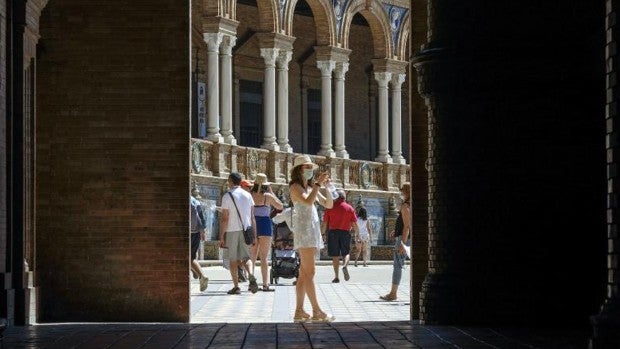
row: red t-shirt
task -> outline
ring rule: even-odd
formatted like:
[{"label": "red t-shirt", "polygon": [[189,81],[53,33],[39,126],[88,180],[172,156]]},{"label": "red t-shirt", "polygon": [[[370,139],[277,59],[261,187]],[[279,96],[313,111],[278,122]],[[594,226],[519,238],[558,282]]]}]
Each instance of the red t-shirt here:
[{"label": "red t-shirt", "polygon": [[349,231],[352,223],[357,221],[357,217],[355,211],[352,206],[345,201],[341,199],[334,201],[333,208],[326,210],[324,214],[323,220],[327,222],[327,226],[329,230],[335,229]]}]

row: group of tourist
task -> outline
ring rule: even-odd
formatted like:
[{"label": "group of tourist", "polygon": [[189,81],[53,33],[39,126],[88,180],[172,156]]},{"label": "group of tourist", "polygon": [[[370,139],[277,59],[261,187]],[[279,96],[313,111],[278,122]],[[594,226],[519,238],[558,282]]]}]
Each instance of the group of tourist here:
[{"label": "group of tourist", "polygon": [[[341,269],[345,281],[350,280],[349,265],[352,239],[356,245],[355,267],[361,254],[364,267],[368,264],[366,249],[370,244],[372,232],[366,209],[361,204],[356,211],[346,200],[346,193],[342,190],[329,191],[321,188],[332,188],[328,172],[317,173],[318,166],[312,162],[308,155],[299,155],[294,160],[290,176],[289,189],[291,202],[294,207],[294,213],[291,218],[294,248],[300,259],[298,278],[295,283],[296,291],[296,306],[294,316],[295,322],[332,322],[334,317],[324,312],[318,304],[314,280],[315,272],[315,260],[319,250],[327,243],[328,254],[331,258],[335,276],[332,282],[338,284]],[[246,273],[250,291],[254,293],[259,290],[253,268],[258,257],[261,261],[262,291],[274,291],[269,286],[267,257],[272,243],[273,225],[270,216],[272,209],[283,210],[283,204],[273,192],[265,174],[258,174],[253,183],[243,179],[239,173],[231,173],[228,178],[229,191],[222,196],[219,238],[220,247],[226,249],[233,286],[227,294],[240,294],[239,281],[240,273]],[[402,205],[392,235],[395,239],[394,254],[394,265],[391,292],[379,298],[388,301],[396,300],[406,256],[405,248],[409,246],[410,232],[410,186],[406,183],[401,187]],[[201,239],[204,240],[204,219],[198,200],[190,198],[191,210],[192,254],[191,270],[194,277],[200,280],[200,290],[205,291],[209,280],[204,276],[196,259],[196,253]],[[248,245],[244,236],[244,230],[253,226],[254,242]],[[303,306],[307,296],[312,308],[312,314],[307,313]],[[316,204],[326,208],[322,221],[319,217]]]}]

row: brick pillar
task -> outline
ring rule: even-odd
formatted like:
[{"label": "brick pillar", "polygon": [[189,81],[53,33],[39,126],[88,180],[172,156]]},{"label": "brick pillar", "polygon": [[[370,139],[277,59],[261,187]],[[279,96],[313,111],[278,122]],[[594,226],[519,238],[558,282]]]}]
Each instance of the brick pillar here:
[{"label": "brick pillar", "polygon": [[[602,37],[601,22],[602,4],[508,2],[429,0],[428,42],[414,58],[420,92],[425,96],[428,108],[429,160],[428,169],[429,269],[420,293],[420,320],[427,324],[586,325],[593,305],[601,294],[602,275],[593,271],[602,270],[604,191],[603,121],[597,115],[602,112],[602,79],[595,76],[602,68],[597,42]],[[576,91],[592,91],[588,96]]]},{"label": "brick pillar", "polygon": [[618,57],[616,40],[620,34],[620,29],[616,21],[616,17],[620,8],[620,1],[614,0],[606,0],[606,29],[607,33],[606,50],[606,81],[607,95],[605,115],[607,128],[606,132],[607,164],[607,227],[608,249],[607,264],[608,272],[606,297],[599,313],[591,318],[594,331],[590,344],[590,348],[603,348],[620,347],[620,240],[619,235],[620,211],[618,204],[620,189],[620,180],[619,171],[620,157],[619,130],[616,124],[620,119],[618,112],[618,104],[620,100],[617,83],[619,75],[617,61]]}]

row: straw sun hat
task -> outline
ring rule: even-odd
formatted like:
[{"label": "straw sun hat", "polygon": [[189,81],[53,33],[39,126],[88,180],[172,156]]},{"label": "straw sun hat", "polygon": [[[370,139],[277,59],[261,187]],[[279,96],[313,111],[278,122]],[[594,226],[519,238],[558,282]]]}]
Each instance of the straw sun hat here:
[{"label": "straw sun hat", "polygon": [[308,164],[313,166],[313,169],[317,169],[318,167],[318,165],[313,163],[311,159],[308,155],[299,155],[294,159],[293,168],[303,165],[308,165]]},{"label": "straw sun hat", "polygon": [[267,177],[266,174],[262,173],[257,173],[254,182],[254,184],[260,185],[264,185],[267,186],[271,184],[271,182],[269,182]]}]

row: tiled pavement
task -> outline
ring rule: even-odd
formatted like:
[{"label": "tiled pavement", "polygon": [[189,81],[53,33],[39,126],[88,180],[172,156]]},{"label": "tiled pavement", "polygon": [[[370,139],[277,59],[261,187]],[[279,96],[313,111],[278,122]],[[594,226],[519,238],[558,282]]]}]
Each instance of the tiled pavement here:
[{"label": "tiled pavement", "polygon": [[[392,266],[385,263],[371,265],[367,268],[349,266],[351,280],[347,282],[340,273],[340,283],[332,284],[333,274],[332,266],[324,264],[316,267],[315,283],[317,290],[317,298],[324,311],[335,316],[337,322],[382,321],[405,321],[410,319],[410,297],[409,276],[407,272],[403,273],[402,285],[399,289],[398,300],[394,302],[380,301],[379,296],[385,294],[389,291]],[[294,279],[279,279],[279,285],[272,286],[275,292],[258,292],[252,295],[247,289],[248,283],[241,283],[242,294],[233,296],[225,294],[232,286],[229,272],[220,266],[213,266],[202,269],[210,280],[206,293],[200,293],[197,279],[191,281],[191,323],[230,323],[247,322],[258,323],[271,322],[292,323],[295,304],[295,288],[292,284]],[[311,308],[307,298],[305,308],[309,313]],[[261,277],[257,275],[259,286],[261,285]],[[260,274],[258,266],[255,274]]]}]

